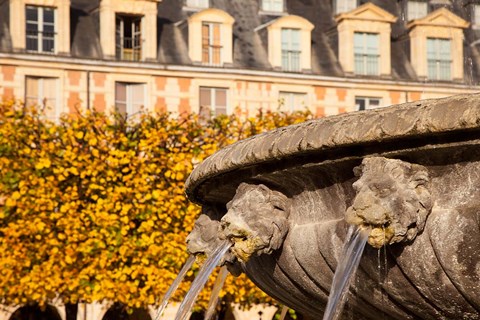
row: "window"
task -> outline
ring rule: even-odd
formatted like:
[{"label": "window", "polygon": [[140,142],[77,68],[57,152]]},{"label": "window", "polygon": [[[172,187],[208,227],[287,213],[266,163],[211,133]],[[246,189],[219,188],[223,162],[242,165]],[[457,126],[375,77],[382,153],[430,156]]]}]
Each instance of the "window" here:
[{"label": "window", "polygon": [[144,105],[145,97],[145,84],[141,83],[135,83],[115,82],[115,105],[116,111],[123,115],[133,115],[139,112]]},{"label": "window", "polygon": [[263,11],[272,12],[282,12],[284,11],[284,7],[283,0],[262,0],[262,9]]},{"label": "window", "polygon": [[281,107],[284,106],[286,111],[292,112],[297,110],[297,111],[302,109],[307,106],[306,105],[307,96],[305,93],[291,92],[280,92],[279,95],[279,104]]},{"label": "window", "polygon": [[365,110],[377,108],[381,106],[381,98],[363,97],[355,97],[355,101],[356,109],[359,110]]},{"label": "window", "polygon": [[334,13],[337,14],[345,12],[348,12],[356,8],[358,4],[357,1],[358,0],[333,0]]},{"label": "window", "polygon": [[199,110],[200,115],[209,117],[211,115],[217,116],[215,115],[227,114],[227,98],[228,90],[224,88],[200,87],[200,106]]},{"label": "window", "polygon": [[472,17],[473,15],[472,23],[477,27],[479,27],[480,25],[480,5],[476,4],[477,5],[473,5],[473,12]]},{"label": "window", "polygon": [[379,35],[371,33],[364,33],[354,32],[354,58],[355,62],[354,71],[356,74],[363,75],[379,75]]},{"label": "window", "polygon": [[142,18],[141,16],[127,15],[116,15],[116,58],[123,60],[137,61],[141,60],[142,56],[142,45],[141,22]]},{"label": "window", "polygon": [[222,50],[220,33],[221,29],[221,23],[202,22],[202,63],[207,65],[220,66],[221,64],[221,48]]},{"label": "window", "polygon": [[187,0],[186,2],[186,6],[194,8],[209,8],[209,0]]},{"label": "window", "polygon": [[38,106],[42,109],[44,114],[47,119],[54,120],[58,119],[59,115],[57,105],[57,78],[35,77],[26,77],[26,92],[25,101],[27,106]]},{"label": "window", "polygon": [[427,38],[427,49],[428,79],[437,80],[451,80],[451,39]]},{"label": "window", "polygon": [[428,12],[428,3],[425,1],[408,1],[407,4],[407,19],[409,20],[413,20],[422,18],[426,16]]},{"label": "window", "polygon": [[53,53],[55,50],[55,9],[48,7],[26,6],[26,50],[30,51],[46,53]]},{"label": "window", "polygon": [[286,71],[300,71],[300,57],[301,53],[300,49],[301,47],[300,40],[300,30],[298,29],[282,28],[281,37],[282,41],[281,45],[282,53],[282,69]]}]

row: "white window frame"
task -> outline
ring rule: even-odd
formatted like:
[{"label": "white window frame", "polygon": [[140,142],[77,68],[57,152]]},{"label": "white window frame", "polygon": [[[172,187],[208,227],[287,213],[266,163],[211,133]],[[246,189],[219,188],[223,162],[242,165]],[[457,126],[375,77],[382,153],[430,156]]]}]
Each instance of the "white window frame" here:
[{"label": "white window frame", "polygon": [[425,1],[412,0],[408,0],[407,3],[407,8],[406,12],[407,18],[408,21],[420,19],[424,17],[428,14],[428,3]]},{"label": "white window frame", "polygon": [[[437,38],[427,37],[427,79],[431,80],[450,81],[452,80],[452,66],[453,62],[452,51],[452,40],[443,38]],[[444,43],[448,43],[449,47],[449,59],[444,59],[441,56],[440,47],[442,42]],[[432,40],[436,48],[433,52],[435,52],[435,56],[432,60],[429,56],[428,52],[429,44]],[[434,73],[431,73],[431,69],[435,70]],[[443,72],[447,72],[445,77]],[[444,69],[442,72],[442,67]]]},{"label": "white window frame", "polygon": [[[223,46],[216,46],[214,40],[214,27],[218,25],[219,31],[219,42],[217,43],[222,43],[222,27],[223,27],[222,23],[216,22],[211,22],[203,21],[202,24],[202,61],[205,65],[214,66],[221,66],[223,63],[222,58],[222,54]],[[204,51],[203,42],[203,27],[208,25],[208,33],[209,31],[208,40],[208,62],[203,62],[203,49]],[[215,50],[218,50],[219,61],[215,64],[214,59]]]},{"label": "white window frame", "polygon": [[[358,32],[354,32],[354,73],[358,75],[371,75],[375,76],[380,74],[380,34],[376,33]],[[367,37],[374,35],[377,39],[376,54],[368,53],[368,48]],[[362,37],[362,46],[360,52],[357,51],[355,46],[357,35]],[[361,68],[357,67],[361,64]]]},{"label": "white window frame", "polygon": [[[308,100],[308,96],[307,93],[303,92],[298,92],[280,91],[278,97],[279,95],[279,105],[280,107],[284,107],[288,112],[300,111],[305,108],[307,107]],[[297,99],[303,100],[300,106],[295,103]]]},{"label": "white window frame", "polygon": [[[121,60],[138,61],[142,60],[142,55],[143,51],[142,49],[143,41],[142,37],[143,17],[139,15],[130,15],[116,14],[115,25],[116,32],[115,37],[116,54],[116,58]],[[131,26],[132,34],[130,38],[132,48],[127,48],[126,46],[127,40],[126,42],[127,37],[125,37],[125,21],[127,17],[131,19]],[[125,53],[130,49],[131,51],[130,58]],[[138,24],[138,31],[135,29]]]},{"label": "white window frame", "polygon": [[284,1],[282,0],[261,0],[261,5],[262,11],[266,12],[270,12],[279,13],[284,12]]},{"label": "white window frame", "polygon": [[[302,46],[302,40],[301,38],[302,34],[301,29],[293,28],[281,28],[281,44],[282,58],[281,62],[282,70],[287,71],[296,72],[300,72],[302,68],[301,66],[302,52],[301,50]],[[297,33],[298,37],[298,48],[295,48],[295,44],[293,42],[293,32]],[[286,36],[288,32],[289,36]]]},{"label": "white window frame", "polygon": [[[36,104],[44,113],[46,108],[50,107],[44,102],[47,98],[45,95],[45,80],[49,80],[49,81],[53,80],[54,88],[54,94],[53,103],[51,107],[53,108],[53,117],[48,117],[45,113],[45,117],[50,120],[56,121],[60,118],[59,97],[59,87],[58,89],[59,79],[54,77],[31,76],[27,75],[25,78],[25,101],[26,105],[30,100],[36,100]],[[38,96],[29,96],[27,82],[29,78],[37,80],[37,88]],[[47,100],[52,100],[51,98]]]},{"label": "white window frame", "polygon": [[[373,109],[382,107],[382,98],[378,97],[377,97],[356,96],[355,97],[355,107],[357,111]],[[360,106],[357,102],[357,100],[364,100],[365,105],[363,109],[360,109]],[[378,101],[378,105],[377,103],[371,103],[374,101]]]},{"label": "white window frame", "polygon": [[334,15],[338,14],[351,11],[355,9],[358,5],[358,0],[333,0],[333,5]]},{"label": "white window frame", "polygon": [[[57,30],[56,26],[57,22],[57,11],[55,7],[48,7],[33,5],[25,5],[25,41],[26,39],[25,47],[28,52],[48,53],[52,54],[56,52],[57,42]],[[50,22],[44,22],[44,11],[47,9],[53,11],[53,20],[54,18],[53,26],[53,44],[52,51],[45,51],[43,47],[43,42],[44,38],[52,38],[44,36],[44,28],[45,24],[50,24]],[[28,8],[35,8],[37,11],[37,20],[35,21],[27,20],[27,14],[26,12]],[[37,32],[35,36],[29,36],[27,26],[29,22],[37,25]],[[28,49],[28,45],[29,41],[35,41],[36,38],[37,50]]]},{"label": "white window frame", "polygon": [[[139,82],[135,82],[115,81],[115,109],[118,113],[117,103],[125,103],[125,114],[128,118],[136,115],[140,112],[142,107],[146,108],[147,91],[146,87],[146,83]],[[135,86],[141,86],[143,93],[143,100],[141,104],[133,102],[133,91]],[[118,95],[116,89],[117,84],[121,84],[126,86],[125,101],[121,101],[117,99]]]},{"label": "white window frame", "polygon": [[225,92],[226,100],[226,105],[220,107],[225,108],[225,114],[229,114],[230,113],[229,102],[228,104],[229,98],[229,88],[221,87],[204,86],[200,86],[199,88],[199,112],[202,113],[202,108],[204,107],[201,103],[200,98],[201,94],[200,92],[203,90],[209,90],[210,94],[210,104],[209,108],[210,113],[213,117],[217,115],[217,110],[216,95],[217,91],[223,91]]},{"label": "white window frame", "polygon": [[210,6],[210,1],[208,0],[186,0],[185,2],[185,6],[191,8],[209,8]]}]

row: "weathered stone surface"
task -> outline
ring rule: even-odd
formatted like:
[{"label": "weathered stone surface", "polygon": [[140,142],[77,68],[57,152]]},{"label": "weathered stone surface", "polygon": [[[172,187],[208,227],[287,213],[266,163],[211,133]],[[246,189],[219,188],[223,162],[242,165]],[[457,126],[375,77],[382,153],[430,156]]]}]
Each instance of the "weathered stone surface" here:
[{"label": "weathered stone surface", "polygon": [[382,157],[370,157],[363,160],[362,165],[354,169],[359,179],[352,185],[357,192],[352,205],[347,209],[345,219],[347,223],[353,224],[372,229],[368,240],[369,244],[376,248],[380,248],[385,245],[405,241],[412,241],[418,233],[423,231],[427,217],[432,208],[432,202],[428,184],[429,180],[427,171],[425,167],[395,159],[389,159]]},{"label": "weathered stone surface", "polygon": [[[367,246],[351,290],[344,317],[358,319],[480,319],[480,95],[464,95],[444,99],[421,101],[371,111],[354,113],[312,121],[281,129],[242,141],[217,153],[196,168],[187,182],[187,192],[193,200],[207,207],[214,205],[219,211],[216,221],[224,214],[226,237],[244,240],[244,235],[235,237],[237,227],[228,228],[236,223],[253,235],[267,242],[269,226],[280,218],[288,231],[281,246],[276,245],[265,251],[259,247],[242,266],[249,277],[266,292],[291,307],[318,319],[322,316],[335,269],[342,254],[348,225],[344,218],[345,214],[357,223],[377,226],[374,245],[382,244],[382,227],[394,226],[389,244],[379,249]],[[234,198],[237,188],[244,182],[253,190],[267,188],[254,196],[236,197],[242,201],[226,205]],[[278,210],[267,195],[270,189],[288,205]]]}]

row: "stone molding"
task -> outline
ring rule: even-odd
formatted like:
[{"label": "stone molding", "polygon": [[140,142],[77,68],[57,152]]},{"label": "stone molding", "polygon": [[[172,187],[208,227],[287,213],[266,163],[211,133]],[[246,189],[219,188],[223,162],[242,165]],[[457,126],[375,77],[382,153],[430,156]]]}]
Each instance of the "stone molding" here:
[{"label": "stone molding", "polygon": [[325,154],[337,148],[349,146],[357,146],[385,142],[395,138],[396,140],[403,139],[432,136],[438,133],[480,129],[480,93],[472,95],[459,95],[441,99],[432,99],[395,105],[390,107],[373,110],[357,112],[313,120],[299,124],[271,131],[233,144],[219,151],[197,166],[187,180],[186,185],[186,193],[192,201],[200,202],[199,189],[204,181],[234,170],[264,163],[274,160],[284,159],[305,154]]}]

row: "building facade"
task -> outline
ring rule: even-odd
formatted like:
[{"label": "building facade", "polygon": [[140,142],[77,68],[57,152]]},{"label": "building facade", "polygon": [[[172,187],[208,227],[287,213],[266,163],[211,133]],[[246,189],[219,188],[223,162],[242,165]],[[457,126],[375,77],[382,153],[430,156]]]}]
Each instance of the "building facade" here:
[{"label": "building facade", "polygon": [[288,0],[61,0],[5,0],[0,3],[0,97],[43,106],[47,117],[54,119],[62,114],[85,108],[95,108],[102,111],[116,110],[131,115],[143,110],[155,111],[231,113],[238,108],[243,114],[250,114],[259,108],[289,111],[307,108],[319,116],[379,107],[415,100],[476,91],[480,63],[479,42],[480,11],[478,1],[456,0],[400,0],[396,1],[322,0],[310,1]]},{"label": "building facade", "polygon": [[[429,98],[435,98],[478,91],[480,60],[480,1],[466,0],[139,0],[0,0],[0,98],[41,105],[46,117],[55,120],[62,114],[89,108],[107,112],[116,110],[127,115],[134,115],[143,110],[177,114],[188,112],[220,114],[237,112],[251,116],[258,109],[289,111],[308,109],[318,116],[325,116]],[[78,319],[103,319],[111,304],[79,305]],[[0,314],[0,319],[10,319],[18,309],[6,308]],[[62,310],[58,312],[60,320],[68,318]],[[64,305],[51,307],[64,310]]]}]

